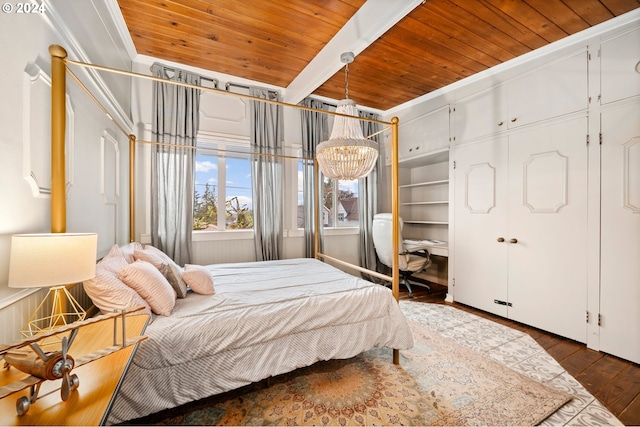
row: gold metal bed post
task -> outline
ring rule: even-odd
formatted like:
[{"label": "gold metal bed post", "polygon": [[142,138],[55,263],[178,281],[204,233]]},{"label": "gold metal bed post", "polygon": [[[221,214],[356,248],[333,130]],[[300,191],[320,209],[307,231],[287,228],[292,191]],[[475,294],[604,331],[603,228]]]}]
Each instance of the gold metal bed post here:
[{"label": "gold metal bed post", "polygon": [[[399,139],[398,132],[399,119],[394,116],[391,120],[392,139],[391,137],[391,166],[392,220],[393,229],[392,232],[392,249],[394,254],[399,254],[399,192],[399,179],[398,146]],[[399,264],[398,256],[394,256],[392,264],[392,292],[395,299],[399,301]],[[393,364],[399,364],[399,350],[393,348]]]},{"label": "gold metal bed post", "polygon": [[135,242],[135,151],[136,139],[135,135],[131,134],[129,136],[129,242]]},{"label": "gold metal bed post", "polygon": [[49,50],[51,57],[51,180],[51,233],[66,233],[66,182],[65,157],[66,100],[66,78],[65,59],[68,53],[60,45],[50,45]]}]

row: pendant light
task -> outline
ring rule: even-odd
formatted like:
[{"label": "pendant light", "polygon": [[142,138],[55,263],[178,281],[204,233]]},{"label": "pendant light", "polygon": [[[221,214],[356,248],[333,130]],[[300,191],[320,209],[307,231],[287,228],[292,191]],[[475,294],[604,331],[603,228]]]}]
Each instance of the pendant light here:
[{"label": "pendant light", "polygon": [[351,51],[341,54],[341,61],[346,64],[345,69],[345,98],[338,103],[336,112],[355,117],[351,118],[335,115],[333,127],[329,140],[320,143],[316,148],[316,157],[322,174],[330,179],[349,180],[363,178],[369,174],[375,166],[378,156],[378,144],[374,141],[364,137],[355,102],[348,98],[348,64],[354,61],[354,55]]}]

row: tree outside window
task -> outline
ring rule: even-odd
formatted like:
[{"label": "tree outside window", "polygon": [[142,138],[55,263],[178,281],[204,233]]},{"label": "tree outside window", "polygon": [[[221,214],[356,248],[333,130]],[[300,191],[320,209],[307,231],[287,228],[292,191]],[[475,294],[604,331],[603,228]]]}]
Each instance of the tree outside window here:
[{"label": "tree outside window", "polygon": [[[358,227],[359,223],[358,216],[358,180],[345,181],[339,180],[334,180],[324,177],[322,188],[322,198],[323,204],[322,211],[323,225],[326,227]],[[297,223],[299,228],[304,228],[303,189],[303,162],[300,160],[298,170],[298,208]]]},{"label": "tree outside window", "polygon": [[240,141],[218,140],[213,137],[197,143],[200,148],[196,153],[194,208],[193,230],[221,231],[226,230],[240,230],[253,229],[251,162],[246,142]]}]

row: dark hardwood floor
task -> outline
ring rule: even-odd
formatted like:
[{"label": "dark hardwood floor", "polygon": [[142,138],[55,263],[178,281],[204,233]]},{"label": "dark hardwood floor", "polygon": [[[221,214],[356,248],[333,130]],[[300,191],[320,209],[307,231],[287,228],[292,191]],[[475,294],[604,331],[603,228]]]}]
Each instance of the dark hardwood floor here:
[{"label": "dark hardwood floor", "polygon": [[[451,304],[444,301],[447,291],[446,287],[431,283],[432,290],[430,295],[424,287],[412,286],[414,296],[411,300],[420,302],[449,304],[455,307],[527,333],[534,339],[614,415],[625,425],[640,425],[640,365],[603,353],[589,349],[583,344],[516,322],[458,303]],[[409,299],[405,286],[401,285],[400,294],[400,299]]]}]

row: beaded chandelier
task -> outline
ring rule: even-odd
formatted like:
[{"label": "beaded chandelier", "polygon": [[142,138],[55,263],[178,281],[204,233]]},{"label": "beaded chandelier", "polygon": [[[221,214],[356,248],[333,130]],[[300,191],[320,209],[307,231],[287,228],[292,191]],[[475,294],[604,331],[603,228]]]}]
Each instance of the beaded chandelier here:
[{"label": "beaded chandelier", "polygon": [[329,140],[319,143],[316,149],[316,156],[323,175],[331,179],[346,180],[351,180],[365,177],[371,172],[377,162],[378,154],[378,143],[364,137],[355,102],[348,98],[348,64],[354,60],[353,53],[349,52],[341,55],[342,62],[346,64],[345,71],[345,99],[338,103],[336,113],[357,117],[353,118],[341,116],[335,116],[333,127]]}]

